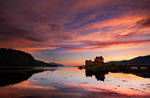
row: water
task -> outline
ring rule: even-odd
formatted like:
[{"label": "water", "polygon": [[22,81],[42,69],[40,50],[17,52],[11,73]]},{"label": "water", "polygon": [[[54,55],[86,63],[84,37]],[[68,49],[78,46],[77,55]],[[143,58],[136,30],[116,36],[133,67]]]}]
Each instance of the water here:
[{"label": "water", "polygon": [[46,71],[33,71],[35,72],[28,71],[18,71],[12,72],[8,71],[0,72],[1,76],[0,77],[0,98],[92,98],[90,97],[97,98],[101,98],[99,97],[108,98],[117,98],[115,97],[122,98],[120,97],[125,98],[133,97],[137,98],[141,97],[145,97],[149,98],[150,96],[150,78],[146,78],[132,74],[128,73],[118,73],[94,71],[94,72],[87,70],[82,70],[78,69],[75,67],[63,67],[61,68],[47,68],[43,69]]}]

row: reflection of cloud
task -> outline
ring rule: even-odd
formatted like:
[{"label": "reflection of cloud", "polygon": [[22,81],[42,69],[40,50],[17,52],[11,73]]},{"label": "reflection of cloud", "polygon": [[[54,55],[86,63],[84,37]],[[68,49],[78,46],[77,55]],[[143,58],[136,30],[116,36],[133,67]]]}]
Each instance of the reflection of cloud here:
[{"label": "reflection of cloud", "polygon": [[28,88],[33,89],[44,89],[47,90],[45,89],[50,90],[56,90],[56,88],[48,86],[48,87],[37,85],[30,84],[34,81],[24,81],[20,83],[12,86],[22,88],[26,88],[30,89]]},{"label": "reflection of cloud", "polygon": [[[119,96],[133,96],[144,97],[149,95],[150,94],[148,89],[144,89],[135,87],[131,88],[130,87],[133,83],[130,84],[131,83],[126,84],[122,84],[119,82],[121,78],[122,79],[129,80],[129,82],[136,82],[131,80],[135,80],[133,78],[137,79],[140,82],[135,85],[140,85],[140,83],[144,83],[141,81],[145,81],[144,79],[140,80],[138,79],[142,79],[133,75],[128,75],[127,74],[128,78],[126,76],[122,77],[120,77],[120,76],[124,76],[123,75],[119,73],[118,74],[114,73],[116,74],[111,73],[111,74],[106,76],[107,79],[112,79],[115,81],[108,81],[104,84],[88,84],[88,83],[86,84],[82,83],[84,84],[70,83],[63,83],[71,87],[78,88],[92,92],[98,92],[103,95],[104,94],[108,94],[106,95],[105,96],[109,95],[107,96],[112,96],[110,95],[115,93]],[[117,87],[118,86],[118,82],[121,86]],[[127,85],[131,85],[129,86]],[[119,75],[119,78],[118,77]],[[127,86],[124,86],[125,85]],[[143,93],[140,93],[141,92]]]},{"label": "reflection of cloud", "polygon": [[[6,87],[2,88],[0,88],[1,92],[0,91],[0,96],[1,98],[16,97],[33,97],[44,98],[51,97],[49,98],[54,97],[58,98],[62,97],[60,98],[65,98],[69,96],[70,97],[78,97],[83,96],[83,94],[78,92],[70,92],[70,90],[74,90],[74,88],[63,88],[57,89],[50,86],[42,86],[38,85],[34,85],[31,83],[35,81],[24,81],[24,82],[11,86]],[[68,90],[68,92],[66,92],[63,90]]]},{"label": "reflection of cloud", "polygon": [[104,84],[106,85],[99,85],[99,86],[98,88],[97,84],[82,84],[70,83],[66,83],[66,85],[76,88],[78,88],[92,92],[99,92],[100,96],[101,95],[105,94],[103,95],[105,96],[109,95],[107,96],[113,96],[114,93],[118,94],[116,95],[118,96],[122,97],[120,96],[127,96],[125,97],[129,96],[127,97],[132,96],[144,96],[148,93],[147,92],[140,94],[142,93],[137,93],[136,89],[135,91],[127,87],[122,86],[122,87],[115,89],[113,89],[117,87],[113,85]]}]

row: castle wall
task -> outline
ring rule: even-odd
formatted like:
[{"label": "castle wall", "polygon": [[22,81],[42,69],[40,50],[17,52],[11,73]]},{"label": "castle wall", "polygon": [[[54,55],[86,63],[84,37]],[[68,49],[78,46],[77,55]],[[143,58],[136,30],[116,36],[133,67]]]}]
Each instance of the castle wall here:
[{"label": "castle wall", "polygon": [[90,60],[86,60],[85,63],[86,66],[93,65],[93,62]]}]

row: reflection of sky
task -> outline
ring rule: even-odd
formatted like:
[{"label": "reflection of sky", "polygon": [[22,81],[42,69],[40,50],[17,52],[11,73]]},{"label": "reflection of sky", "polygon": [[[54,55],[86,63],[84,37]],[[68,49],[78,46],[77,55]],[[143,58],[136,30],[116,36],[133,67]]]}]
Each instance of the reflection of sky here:
[{"label": "reflection of sky", "polygon": [[[35,74],[26,81],[10,86],[0,87],[0,96],[5,96],[5,97],[10,95],[10,97],[12,93],[16,96],[58,96],[56,97],[68,96],[77,97],[89,94],[93,92],[99,92],[99,95],[94,95],[97,96],[114,96],[112,95],[116,93],[123,94],[133,96],[146,96],[150,95],[150,85],[149,83],[150,79],[148,78],[143,78],[132,74],[116,73],[110,73],[105,75],[105,79],[103,83],[103,81],[97,81],[95,77],[95,76],[90,77],[86,77],[85,74],[85,70],[80,70],[76,68],[60,68],[57,70],[50,71],[46,71],[39,73]],[[102,94],[105,92],[107,94]],[[108,93],[110,92],[115,92],[113,93]],[[116,95],[119,96],[123,96],[121,95]]]}]

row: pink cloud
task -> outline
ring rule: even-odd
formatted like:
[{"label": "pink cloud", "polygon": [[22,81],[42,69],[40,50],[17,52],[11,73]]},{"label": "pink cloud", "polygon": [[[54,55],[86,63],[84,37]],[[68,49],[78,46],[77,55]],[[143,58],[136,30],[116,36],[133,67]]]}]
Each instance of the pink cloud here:
[{"label": "pink cloud", "polygon": [[[129,45],[138,46],[136,45],[142,44],[149,43],[149,38],[150,30],[149,26],[150,20],[150,15],[149,11],[150,9],[148,0],[136,1],[137,0],[132,1],[128,0],[123,1],[123,0],[115,2],[112,0],[82,0],[84,1],[78,0],[67,0],[66,2],[59,0],[20,0],[22,1],[15,0],[11,1],[9,0],[0,1],[2,5],[0,8],[0,47],[13,48],[26,51],[35,55],[37,50],[56,50],[56,54],[57,53],[71,53],[92,51],[96,51],[99,49],[107,49],[111,50],[116,45],[125,48]],[[62,51],[57,51],[60,47]],[[141,4],[140,6],[137,4]]]}]

